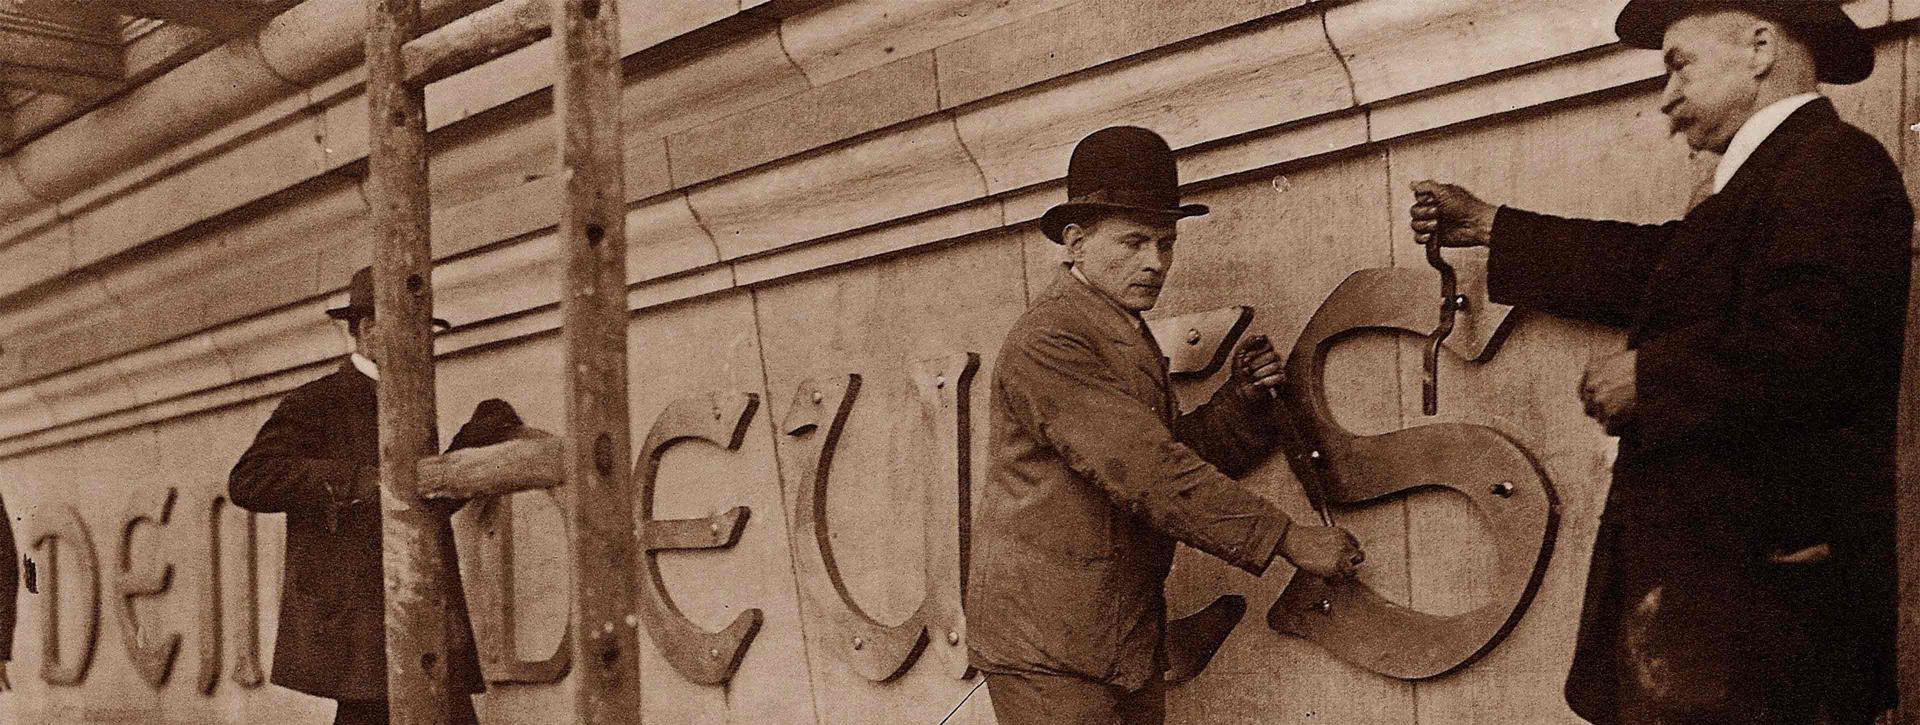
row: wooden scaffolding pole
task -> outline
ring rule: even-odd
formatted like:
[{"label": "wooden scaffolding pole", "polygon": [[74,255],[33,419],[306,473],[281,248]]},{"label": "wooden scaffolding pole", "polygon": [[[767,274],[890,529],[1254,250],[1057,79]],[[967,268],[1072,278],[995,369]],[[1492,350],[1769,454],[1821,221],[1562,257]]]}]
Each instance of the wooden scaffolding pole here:
[{"label": "wooden scaffolding pole", "polygon": [[373,333],[381,372],[378,384],[386,643],[391,721],[399,725],[438,725],[451,722],[457,698],[468,697],[454,688],[449,678],[452,636],[446,603],[460,597],[450,522],[428,507],[416,493],[416,461],[436,453],[434,366],[432,356],[432,286],[424,90],[404,82],[403,46],[415,36],[419,18],[419,0],[368,0],[367,81],[371,129],[367,191],[377,240],[373,268],[376,310]]},{"label": "wooden scaffolding pole", "polygon": [[640,722],[636,573],[627,378],[627,337],[625,204],[620,116],[622,77],[616,4],[611,0],[555,0],[552,27],[560,73],[555,94],[565,198],[559,229],[565,256],[562,308],[566,379],[565,479],[573,489],[575,661],[580,668],[575,721],[591,725]]},{"label": "wooden scaffolding pole", "polygon": [[548,37],[550,18],[549,0],[502,0],[468,16],[454,20],[437,30],[414,39],[403,48],[404,77],[409,85],[423,87]]},{"label": "wooden scaffolding pole", "polygon": [[[625,198],[619,109],[622,79],[615,5],[611,0],[507,0],[418,40],[419,0],[368,0],[367,89],[370,105],[369,190],[378,237],[374,271],[381,378],[379,383],[389,699],[394,723],[448,723],[463,696],[449,679],[450,631],[446,603],[461,597],[448,520],[427,505],[427,498],[461,499],[565,483],[573,488],[574,659],[580,669],[574,720],[591,725],[639,722],[638,606],[630,472],[631,438],[627,399]],[[567,433],[559,440],[524,439],[436,457],[429,201],[423,86],[546,36],[550,29],[557,42],[555,101],[566,199],[559,226],[565,257],[563,316]]]}]

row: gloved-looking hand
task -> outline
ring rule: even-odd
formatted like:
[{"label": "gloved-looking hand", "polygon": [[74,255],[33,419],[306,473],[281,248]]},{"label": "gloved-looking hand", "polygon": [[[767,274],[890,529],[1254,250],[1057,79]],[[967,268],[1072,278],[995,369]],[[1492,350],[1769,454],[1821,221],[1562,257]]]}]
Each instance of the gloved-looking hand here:
[{"label": "gloved-looking hand", "polygon": [[1325,579],[1343,579],[1352,577],[1366,557],[1358,541],[1349,531],[1337,526],[1316,526],[1297,523],[1287,528],[1278,552],[1301,571]]},{"label": "gloved-looking hand", "polygon": [[1236,385],[1243,394],[1263,399],[1272,395],[1272,391],[1285,383],[1285,371],[1284,362],[1274,349],[1269,339],[1263,335],[1256,335],[1249,338],[1235,353],[1229,384]]},{"label": "gloved-looking hand", "polygon": [[467,448],[491,445],[514,439],[524,427],[524,422],[511,405],[502,399],[490,398],[479,403],[470,418],[458,431],[447,448],[448,452]]}]

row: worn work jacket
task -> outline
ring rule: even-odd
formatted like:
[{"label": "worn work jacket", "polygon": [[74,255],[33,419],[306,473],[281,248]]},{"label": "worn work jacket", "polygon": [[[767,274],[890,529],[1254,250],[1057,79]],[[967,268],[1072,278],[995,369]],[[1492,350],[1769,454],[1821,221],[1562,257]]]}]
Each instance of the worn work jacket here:
[{"label": "worn work jacket", "polygon": [[[1765,565],[1767,555],[1829,543],[1837,572],[1821,612],[1827,632],[1851,632],[1867,645],[1855,666],[1877,699],[1891,695],[1893,584],[1893,451],[1913,216],[1898,169],[1878,141],[1841,121],[1830,102],[1819,98],[1796,111],[1765,140],[1719,193],[1705,199],[1682,219],[1657,226],[1565,219],[1502,208],[1493,229],[1488,281],[1493,300],[1625,328],[1637,356],[1637,411],[1624,431],[1594,557],[1567,698],[1577,713],[1597,723],[1615,722],[1617,649],[1622,623],[1634,606],[1622,582],[1653,582],[1684,592],[1716,593],[1723,601],[1705,603],[1740,629],[1766,630],[1766,611],[1784,611],[1783,573]],[[1746,660],[1759,664],[1790,639],[1777,633],[1777,646],[1761,642]]]},{"label": "worn work jacket", "polygon": [[[345,361],[335,372],[295,389],[282,400],[230,473],[229,492],[232,502],[253,512],[286,514],[285,569],[271,679],[275,684],[321,697],[348,700],[381,700],[387,697],[380,497],[377,490],[356,491],[355,482],[363,468],[372,476],[378,467],[378,442],[376,382]],[[455,687],[471,693],[483,690],[463,596],[446,602],[462,648],[451,657]]]},{"label": "worn work jacket", "polygon": [[1138,317],[1064,271],[1012,328],[996,362],[990,397],[990,469],[975,526],[966,607],[972,661],[987,672],[1033,672],[1083,677],[1136,690],[1163,672],[1164,589],[1176,542],[1183,542],[1257,575],[1266,568],[1289,521],[1284,513],[1228,476],[1250,470],[1275,443],[1262,401],[1231,385],[1189,415],[1179,415],[1163,356]]}]

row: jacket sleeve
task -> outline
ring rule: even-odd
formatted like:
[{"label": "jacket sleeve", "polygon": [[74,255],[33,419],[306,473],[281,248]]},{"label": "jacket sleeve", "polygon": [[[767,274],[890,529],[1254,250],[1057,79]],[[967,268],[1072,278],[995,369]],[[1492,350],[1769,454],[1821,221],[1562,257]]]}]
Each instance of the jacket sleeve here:
[{"label": "jacket sleeve", "polygon": [[1497,212],[1491,237],[1488,276],[1490,298],[1495,302],[1538,309],[1552,314],[1618,327],[1630,326],[1655,262],[1671,238],[1677,223],[1642,225],[1621,222],[1566,219],[1502,206]]},{"label": "jacket sleeve", "polygon": [[1637,350],[1635,431],[1650,443],[1790,427],[1845,425],[1896,383],[1907,291],[1912,210],[1890,161],[1875,164],[1856,159],[1823,159],[1823,168],[1851,170],[1844,173],[1783,173],[1772,202],[1778,211],[1769,224],[1755,226],[1772,232],[1759,240],[1740,272],[1738,302],[1730,314],[1700,319],[1642,343]]},{"label": "jacket sleeve", "polygon": [[1263,461],[1275,445],[1276,432],[1266,407],[1272,404],[1255,396],[1261,394],[1248,391],[1230,379],[1208,402],[1177,419],[1173,427],[1173,437],[1225,475],[1235,478],[1244,476]]},{"label": "jacket sleeve", "polygon": [[1264,572],[1289,521],[1285,513],[1209,465],[1188,446],[1181,444],[1153,410],[1129,394],[1086,341],[1056,328],[1026,335],[1004,349],[996,385],[1013,418],[1036,438],[1059,453],[1073,472],[1097,487],[1118,506],[1141,517],[1166,535],[1250,572]]},{"label": "jacket sleeve", "polygon": [[331,434],[325,423],[328,417],[325,402],[297,390],[283,399],[230,472],[228,489],[231,500],[243,509],[263,513],[328,513],[349,505],[378,505],[377,485],[368,487],[373,471],[363,476],[356,462],[322,457],[324,439]]},{"label": "jacket sleeve", "polygon": [[11,525],[11,519],[6,510],[4,501],[0,499],[0,661],[10,661],[17,617],[16,603],[19,589],[18,552]]}]

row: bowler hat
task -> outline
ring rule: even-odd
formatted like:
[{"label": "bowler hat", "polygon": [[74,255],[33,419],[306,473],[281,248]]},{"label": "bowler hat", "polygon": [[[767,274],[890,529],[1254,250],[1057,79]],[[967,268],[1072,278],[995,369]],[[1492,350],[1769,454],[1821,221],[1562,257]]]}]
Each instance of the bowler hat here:
[{"label": "bowler hat", "polygon": [[[353,320],[373,315],[375,308],[371,267],[363,267],[352,275],[348,288],[348,300],[347,305],[326,310],[327,315],[336,319]],[[432,317],[432,323],[439,328],[446,329],[453,327],[447,320]]]},{"label": "bowler hat", "polygon": [[1615,22],[1616,35],[1628,46],[1647,49],[1661,49],[1665,31],[1673,23],[1693,13],[1720,9],[1737,10],[1780,23],[1810,48],[1813,53],[1818,81],[1834,84],[1851,84],[1866,79],[1874,69],[1874,50],[1864,32],[1841,8],[1841,0],[1631,0],[1621,11]]},{"label": "bowler hat", "polygon": [[1175,160],[1167,142],[1155,132],[1141,127],[1121,126],[1101,129],[1082,139],[1073,150],[1068,166],[1067,181],[1068,201],[1050,208],[1041,219],[1041,230],[1048,239],[1060,244],[1065,225],[1084,221],[1086,212],[1102,210],[1132,211],[1166,215],[1176,219],[1207,214],[1208,207],[1201,204],[1180,204]]}]

